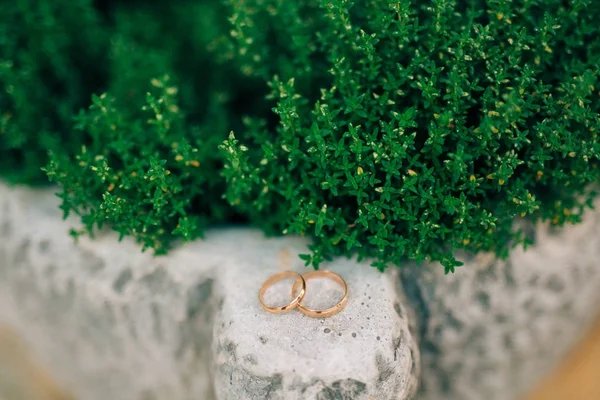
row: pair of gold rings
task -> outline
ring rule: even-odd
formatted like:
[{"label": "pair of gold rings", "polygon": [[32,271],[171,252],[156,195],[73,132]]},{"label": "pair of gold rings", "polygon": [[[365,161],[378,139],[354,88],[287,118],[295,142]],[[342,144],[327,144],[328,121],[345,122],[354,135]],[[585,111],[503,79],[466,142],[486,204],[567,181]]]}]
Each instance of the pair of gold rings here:
[{"label": "pair of gold rings", "polygon": [[[263,284],[259,292],[259,303],[266,311],[277,314],[286,312],[296,308],[305,315],[315,318],[323,318],[333,316],[343,309],[348,300],[348,291],[346,283],[339,275],[333,272],[325,270],[316,270],[301,275],[293,271],[285,271],[272,276]],[[314,278],[326,278],[334,281],[340,285],[343,290],[343,297],[335,306],[325,309],[311,309],[301,304],[306,292],[306,281]],[[292,287],[291,293],[292,299],[290,302],[282,306],[269,306],[264,301],[264,296],[269,287],[282,280],[290,277],[297,278]]]}]

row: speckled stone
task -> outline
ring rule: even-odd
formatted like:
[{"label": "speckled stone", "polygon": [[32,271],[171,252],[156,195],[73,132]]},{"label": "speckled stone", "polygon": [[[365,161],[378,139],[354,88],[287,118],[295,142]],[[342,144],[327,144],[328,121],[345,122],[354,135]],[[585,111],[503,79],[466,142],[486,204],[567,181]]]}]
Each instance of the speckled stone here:
[{"label": "speckled stone", "polygon": [[148,253],[142,254],[136,245],[128,241],[117,244],[114,236],[101,234],[93,241],[83,238],[76,246],[67,231],[77,223],[61,220],[53,190],[34,190],[26,188],[10,188],[0,183],[0,322],[16,330],[40,361],[60,383],[79,399],[94,400],[214,399],[210,375],[210,344],[215,308],[211,282],[215,260],[209,255],[199,262],[197,253],[188,251],[176,252],[169,258],[154,258]]},{"label": "speckled stone", "polygon": [[[327,267],[346,279],[350,296],[346,308],[335,316],[324,319],[309,318],[296,311],[275,316],[256,309],[256,290],[267,277],[281,270],[281,266],[274,265],[264,255],[274,253],[271,242],[257,241],[243,251],[245,257],[222,274],[219,283],[221,293],[227,293],[216,315],[215,338],[213,345],[215,386],[218,398],[225,400],[248,399],[271,399],[275,400],[302,399],[334,400],[339,399],[371,399],[392,400],[409,398],[415,393],[418,373],[418,353],[407,323],[407,316],[396,292],[396,278],[393,271],[384,275],[366,265],[361,265],[349,260],[337,260]],[[308,280],[307,285],[307,300],[319,307],[333,306],[342,295],[335,296],[335,286]],[[258,273],[251,266],[262,263],[265,268]],[[301,252],[302,248],[293,246],[292,253]],[[311,289],[319,293],[310,299]]]},{"label": "speckled stone", "polygon": [[[0,322],[15,329],[61,385],[82,399],[147,400],[170,398],[187,400],[260,399],[329,399],[514,400],[557,364],[600,311],[600,211],[588,211],[582,224],[555,231],[546,226],[524,226],[536,243],[525,252],[516,249],[507,261],[498,261],[487,255],[466,258],[466,264],[448,277],[438,265],[404,266],[399,275],[394,269],[383,275],[354,261],[338,260],[327,266],[347,278],[351,299],[343,313],[324,320],[306,318],[297,312],[281,315],[265,314],[258,306],[255,293],[266,276],[287,267],[302,271],[294,254],[305,251],[306,241],[289,238],[268,240],[252,230],[227,230],[208,232],[207,239],[179,248],[166,257],[153,257],[127,239],[118,244],[113,233],[100,233],[93,241],[83,237],[76,245],[67,234],[69,228],[78,226],[77,221],[61,221],[53,191],[11,188],[0,182]],[[325,290],[313,301],[331,303],[335,291]],[[422,389],[413,397],[419,375]]]},{"label": "speckled stone", "polygon": [[[535,241],[535,245],[515,250],[507,261],[499,261],[488,255],[467,258],[465,264],[452,275],[444,276],[442,268],[435,265],[405,268],[402,273],[403,288],[415,313],[420,317],[419,337],[422,363],[422,389],[418,398],[424,400],[512,400],[518,398],[545,374],[555,367],[600,313],[600,211],[588,211],[583,223],[557,230],[542,224],[535,227],[526,224],[522,225]],[[600,202],[595,209],[600,210]]]},{"label": "speckled stone", "polygon": [[[403,400],[415,393],[419,368],[419,354],[410,331],[395,271],[382,275],[367,266],[344,260],[336,260],[326,267],[341,273],[348,282],[351,297],[344,312],[326,320],[310,319],[297,312],[281,315],[267,314],[259,307],[256,296],[262,281],[288,264],[290,269],[303,270],[294,254],[306,251],[306,241],[294,238],[268,239],[253,230],[225,230],[208,232],[206,239],[178,248],[165,257],[154,257],[127,239],[118,244],[114,233],[100,232],[93,241],[82,237],[76,245],[67,233],[70,227],[78,227],[77,221],[62,221],[52,190],[10,188],[0,182],[0,321],[16,330],[60,384],[79,398],[87,400],[146,400],[171,399],[193,400],[312,399]],[[312,300],[327,303],[334,299],[320,295]]]}]

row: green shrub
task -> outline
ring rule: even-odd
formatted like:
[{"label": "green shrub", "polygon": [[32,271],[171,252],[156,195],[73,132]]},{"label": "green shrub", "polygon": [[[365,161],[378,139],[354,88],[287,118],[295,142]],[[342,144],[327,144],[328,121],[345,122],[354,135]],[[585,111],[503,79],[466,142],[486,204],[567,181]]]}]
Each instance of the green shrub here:
[{"label": "green shrub", "polygon": [[[524,233],[513,229],[514,218],[544,219],[557,225],[578,221],[596,194],[588,189],[600,178],[599,114],[600,29],[593,18],[600,13],[600,2],[589,0],[425,0],[355,0],[278,0],[145,2],[37,1],[20,0],[3,5],[0,26],[1,67],[0,171],[14,180],[35,181],[49,151],[48,177],[62,185],[63,210],[80,214],[88,232],[105,223],[163,253],[177,238],[195,239],[206,225],[247,221],[272,234],[298,234],[312,237],[311,253],[301,257],[314,266],[337,254],[374,258],[376,268],[409,259],[441,261],[448,272],[461,263],[452,256],[456,249],[495,251],[504,256],[512,245],[529,242]],[[93,92],[91,106],[78,113]]]},{"label": "green shrub", "polygon": [[48,149],[74,154],[82,144],[82,138],[71,134],[70,125],[74,112],[88,104],[91,93],[99,89],[98,83],[105,80],[106,71],[101,68],[106,62],[107,38],[97,14],[90,6],[91,1],[83,0],[21,1],[0,1],[0,173],[9,180],[41,183],[47,180],[40,169],[46,162]]}]

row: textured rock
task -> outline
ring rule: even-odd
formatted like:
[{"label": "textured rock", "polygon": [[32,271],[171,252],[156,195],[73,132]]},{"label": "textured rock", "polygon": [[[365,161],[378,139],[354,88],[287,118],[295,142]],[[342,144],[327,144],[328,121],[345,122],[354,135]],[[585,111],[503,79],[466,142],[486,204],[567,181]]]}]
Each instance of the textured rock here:
[{"label": "textured rock", "polygon": [[81,399],[212,399],[212,386],[209,378],[211,325],[204,322],[212,320],[214,314],[210,286],[203,286],[210,278],[211,257],[201,260],[191,252],[179,252],[168,258],[154,258],[149,254],[141,254],[138,247],[127,241],[115,246],[115,237],[98,237],[96,241],[82,240],[76,246],[67,234],[70,223],[61,222],[52,191],[33,191],[29,189],[9,189],[0,185],[0,321],[14,328],[62,385]]},{"label": "textured rock", "polygon": [[[394,270],[383,275],[348,260],[337,260],[329,267],[347,278],[351,298],[344,312],[326,320],[310,319],[296,312],[282,315],[265,314],[258,306],[255,295],[264,278],[287,266],[302,271],[294,254],[305,250],[305,241],[296,239],[267,240],[252,230],[211,231],[205,240],[174,250],[168,257],[156,258],[139,252],[139,247],[127,240],[117,245],[113,233],[101,233],[93,241],[83,238],[76,246],[66,233],[73,222],[61,222],[52,190],[10,189],[0,183],[0,321],[17,330],[60,384],[83,400],[107,399],[299,399],[410,399],[419,371],[419,354],[422,362],[422,388],[416,399],[513,400],[558,362],[600,310],[600,212],[588,212],[584,223],[554,232],[544,225],[528,229],[537,242],[526,251],[516,250],[506,262],[483,255],[470,259],[454,275],[444,276],[441,266],[404,267],[399,280]],[[309,300],[324,303],[332,301],[333,291],[316,292],[326,294]],[[420,342],[420,351],[415,350],[415,336]]]},{"label": "textured rock", "polygon": [[[331,318],[323,319],[310,318],[296,312],[273,316],[256,309],[256,289],[271,274],[279,269],[266,255],[273,252],[271,242],[257,241],[244,253],[249,256],[221,275],[222,292],[227,294],[216,317],[213,349],[215,364],[215,387],[219,399],[316,399],[323,400],[346,399],[406,399],[416,390],[416,381],[418,356],[406,322],[406,315],[395,291],[395,280],[365,265],[357,266],[354,261],[339,260],[330,268],[344,277],[348,285],[350,297],[345,310]],[[337,302],[327,293],[333,293],[332,288],[321,285],[322,292],[307,301],[332,305]],[[307,284],[307,296],[320,289],[312,279]],[[265,264],[264,270],[258,273],[251,266]],[[302,248],[294,248],[292,252],[301,252]]]},{"label": "textured rock", "polygon": [[584,223],[555,231],[544,225],[528,229],[537,243],[526,250],[515,250],[507,261],[497,261],[485,255],[470,259],[454,275],[444,276],[439,266],[422,266],[418,268],[408,268],[403,271],[403,286],[421,322],[419,337],[422,363],[422,392],[418,399],[502,400],[515,399],[558,363],[600,311],[600,211],[589,211],[585,216]]},{"label": "textured rock", "polygon": [[[397,278],[394,272],[382,275],[368,267],[344,260],[335,261],[329,267],[344,274],[350,290],[350,300],[344,312],[325,320],[309,319],[296,312],[283,315],[266,314],[258,306],[256,295],[261,283],[271,273],[283,268],[281,255],[305,251],[306,242],[298,239],[267,240],[254,230],[233,230],[209,232],[206,239],[175,250],[167,257],[153,257],[128,240],[118,243],[112,233],[100,233],[93,241],[83,237],[76,245],[66,233],[73,221],[62,222],[52,190],[10,189],[0,182],[0,321],[14,328],[61,384],[80,399],[148,400],[161,399],[343,399],[405,399],[415,390],[418,371],[418,355],[396,287]],[[301,271],[295,256],[290,256],[291,267]]]}]

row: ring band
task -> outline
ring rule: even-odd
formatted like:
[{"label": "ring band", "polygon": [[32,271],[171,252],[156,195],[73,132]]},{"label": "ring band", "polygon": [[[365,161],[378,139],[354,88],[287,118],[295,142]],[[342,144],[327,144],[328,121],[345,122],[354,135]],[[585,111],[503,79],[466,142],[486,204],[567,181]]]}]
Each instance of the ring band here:
[{"label": "ring band", "polygon": [[[302,275],[304,282],[313,278],[323,277],[330,279],[338,283],[342,286],[344,293],[343,298],[334,306],[330,308],[321,310],[315,309],[311,309],[302,305],[299,300],[297,307],[302,313],[309,317],[318,318],[330,317],[336,314],[344,308],[348,300],[348,291],[346,283],[338,274],[327,270],[317,270],[306,273]],[[292,295],[293,297],[298,290],[298,281],[296,281],[292,289]]]},{"label": "ring band", "polygon": [[[258,298],[260,304],[266,311],[277,314],[286,312],[298,306],[306,292],[306,283],[303,277],[299,274],[293,271],[285,271],[272,276],[264,282],[259,292]],[[289,277],[293,277],[297,278],[294,284],[293,294],[299,289],[297,285],[301,285],[301,289],[298,295],[294,297],[290,303],[280,306],[275,307],[266,305],[263,298],[268,288],[275,283]]]}]

